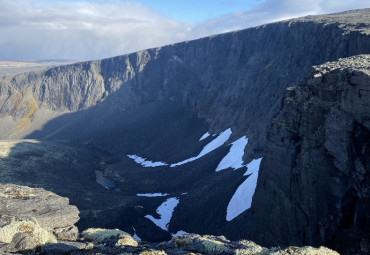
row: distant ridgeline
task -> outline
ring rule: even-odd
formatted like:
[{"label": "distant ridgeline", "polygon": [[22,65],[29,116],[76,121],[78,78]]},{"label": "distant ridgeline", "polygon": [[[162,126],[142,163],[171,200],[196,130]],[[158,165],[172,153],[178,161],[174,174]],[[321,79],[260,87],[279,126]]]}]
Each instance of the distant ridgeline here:
[{"label": "distant ridgeline", "polygon": [[[368,56],[340,59],[362,54],[370,54],[370,8],[329,15],[305,17],[157,48],[117,57],[56,67],[47,70],[2,77],[0,83],[0,182],[41,187],[66,197],[80,210],[80,219],[77,225],[82,230],[89,227],[118,228],[149,241],[167,240],[180,230],[191,233],[223,235],[231,239],[249,238],[263,245],[326,245],[346,254],[369,252],[369,135],[369,89]],[[324,64],[329,61],[337,64]]]}]

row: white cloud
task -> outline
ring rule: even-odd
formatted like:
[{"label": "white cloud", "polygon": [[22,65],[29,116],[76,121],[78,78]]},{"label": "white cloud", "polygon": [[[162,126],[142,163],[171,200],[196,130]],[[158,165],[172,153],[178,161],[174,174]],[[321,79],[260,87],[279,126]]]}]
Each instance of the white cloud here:
[{"label": "white cloud", "polygon": [[213,34],[231,31],[260,25],[276,21],[309,15],[314,15],[338,12],[347,10],[365,8],[370,8],[370,0],[299,0],[301,1],[293,0],[268,0],[266,1],[254,6],[249,11],[228,14],[207,21],[197,26],[193,29],[193,34],[200,35],[207,33]]},{"label": "white cloud", "polygon": [[229,14],[218,17],[199,24],[184,23],[169,19],[134,1],[121,1],[115,0],[91,2],[84,0],[77,2],[48,2],[41,0],[0,0],[0,48],[0,59],[48,59],[52,58],[73,59],[94,59],[124,54],[146,48],[154,47],[176,42],[253,26],[293,17],[342,11],[352,9],[370,7],[370,0],[268,0],[255,5],[249,11]]},{"label": "white cloud", "polygon": [[147,8],[135,2],[128,2],[110,1],[94,3],[88,2],[60,2],[42,3],[38,0],[34,1],[26,0],[0,0],[0,34],[0,45],[1,49],[0,58],[29,58],[33,59],[46,58],[88,59],[112,56],[134,51],[144,48],[158,46],[172,42],[185,40],[189,29],[189,25],[164,18]]}]

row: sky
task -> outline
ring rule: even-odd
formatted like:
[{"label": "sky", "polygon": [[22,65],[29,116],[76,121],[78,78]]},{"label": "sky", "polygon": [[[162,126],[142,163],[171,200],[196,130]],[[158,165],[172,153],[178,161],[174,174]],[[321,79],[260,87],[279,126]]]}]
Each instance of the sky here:
[{"label": "sky", "polygon": [[36,60],[53,59],[86,60],[98,59],[125,54],[148,48],[156,47],[225,32],[242,29],[281,20],[302,16],[323,14],[370,7],[370,0],[0,0],[0,59],[13,60]]}]

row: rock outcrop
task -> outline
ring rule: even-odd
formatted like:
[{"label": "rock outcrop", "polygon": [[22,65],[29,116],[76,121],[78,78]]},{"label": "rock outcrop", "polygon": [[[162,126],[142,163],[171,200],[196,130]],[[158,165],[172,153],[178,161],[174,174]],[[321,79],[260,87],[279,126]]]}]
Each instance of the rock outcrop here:
[{"label": "rock outcrop", "polygon": [[54,243],[58,240],[76,240],[78,236],[78,230],[74,225],[79,219],[79,211],[75,206],[69,205],[69,199],[58,196],[54,193],[38,188],[32,188],[10,184],[1,184],[0,185],[0,242],[8,243],[11,248],[24,250],[32,249],[38,246],[50,243]]},{"label": "rock outcrop", "polygon": [[311,75],[300,85],[286,90],[282,108],[273,120],[264,157],[261,166],[256,193],[253,199],[250,238],[266,245],[287,244],[304,245],[308,243],[312,245],[324,244],[348,254],[370,254],[370,246],[370,118],[370,55],[360,55],[314,67]]}]

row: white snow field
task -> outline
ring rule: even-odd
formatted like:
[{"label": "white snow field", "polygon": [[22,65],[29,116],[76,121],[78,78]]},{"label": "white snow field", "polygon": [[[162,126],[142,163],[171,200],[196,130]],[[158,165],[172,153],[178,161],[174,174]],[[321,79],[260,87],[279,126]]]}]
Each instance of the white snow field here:
[{"label": "white snow field", "polygon": [[140,164],[144,167],[153,167],[164,166],[168,165],[167,163],[159,161],[158,162],[154,162],[147,160],[146,159],[136,155],[128,155],[126,156],[132,159],[137,163]]},{"label": "white snow field", "polygon": [[138,193],[137,196],[144,197],[161,197],[168,196],[168,194],[166,193]]},{"label": "white snow field", "polygon": [[231,128],[228,129],[222,132],[213,140],[205,146],[198,156],[193,157],[182,161],[177,163],[171,164],[170,167],[174,167],[185,164],[192,161],[196,160],[207,154],[223,145],[229,138],[230,137],[232,133]]},{"label": "white snow field", "polygon": [[222,159],[216,169],[216,172],[219,171],[229,168],[238,169],[244,166],[243,163],[243,157],[245,148],[248,142],[248,138],[245,137],[247,136],[244,136],[233,142],[228,154]]},{"label": "white snow field", "polygon": [[201,141],[205,139],[209,136],[210,136],[210,133],[207,132],[198,140]]},{"label": "white snow field", "polygon": [[179,201],[179,199],[175,197],[168,199],[159,206],[156,211],[160,216],[159,220],[155,218],[151,215],[146,215],[145,217],[152,221],[153,223],[162,229],[166,231],[168,231],[168,224],[170,223],[174,209],[178,205]]},{"label": "white snow field", "polygon": [[256,188],[260,163],[263,158],[254,159],[246,166],[248,169],[244,175],[249,175],[245,181],[239,186],[229,202],[227,209],[226,220],[231,221],[239,215],[251,207],[252,201],[253,196]]}]

